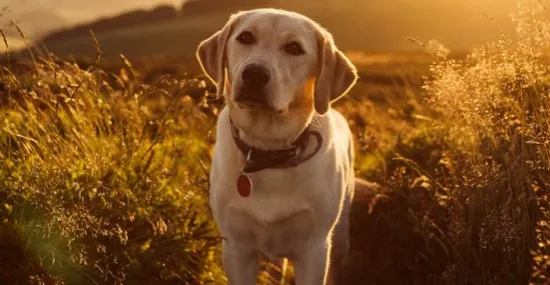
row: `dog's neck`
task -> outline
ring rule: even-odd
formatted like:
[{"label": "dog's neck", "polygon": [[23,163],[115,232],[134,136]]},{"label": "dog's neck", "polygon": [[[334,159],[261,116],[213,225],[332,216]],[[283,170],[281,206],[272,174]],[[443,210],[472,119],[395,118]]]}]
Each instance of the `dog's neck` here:
[{"label": "dog's neck", "polygon": [[[322,146],[322,137],[318,131],[308,130],[310,128],[306,128],[294,142],[289,147],[278,150],[262,150],[251,146],[245,143],[239,136],[239,131],[230,118],[230,123],[231,131],[237,147],[246,158],[242,171],[244,173],[252,173],[269,168],[287,168],[296,166],[310,159],[318,153]],[[314,137],[316,141],[315,149],[309,153],[305,153],[309,144],[310,137]]]},{"label": "dog's neck", "polygon": [[238,138],[248,145],[255,148],[263,150],[278,150],[290,147],[311,123],[311,118],[302,121],[277,117],[275,115],[261,114],[257,114],[246,112],[230,112],[230,116],[237,130]]},{"label": "dog's neck", "polygon": [[239,139],[240,139],[249,146],[263,150],[278,150],[287,148],[291,146],[303,131],[302,130],[294,135],[288,137],[283,139],[275,138],[258,137],[253,133],[248,132],[244,129],[237,127],[236,126]]}]

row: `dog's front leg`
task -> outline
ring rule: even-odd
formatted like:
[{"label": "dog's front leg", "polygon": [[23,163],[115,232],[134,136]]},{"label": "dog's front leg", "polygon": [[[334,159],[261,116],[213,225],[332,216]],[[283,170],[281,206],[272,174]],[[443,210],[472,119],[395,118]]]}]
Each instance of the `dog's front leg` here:
[{"label": "dog's front leg", "polygon": [[228,278],[228,285],[256,285],[259,266],[258,256],[256,252],[244,246],[240,245],[236,242],[232,242],[224,240],[222,244],[222,256],[223,266]]},{"label": "dog's front leg", "polygon": [[309,243],[297,256],[294,261],[296,285],[324,285],[326,281],[329,267],[329,257],[331,245],[329,239],[325,239]]}]

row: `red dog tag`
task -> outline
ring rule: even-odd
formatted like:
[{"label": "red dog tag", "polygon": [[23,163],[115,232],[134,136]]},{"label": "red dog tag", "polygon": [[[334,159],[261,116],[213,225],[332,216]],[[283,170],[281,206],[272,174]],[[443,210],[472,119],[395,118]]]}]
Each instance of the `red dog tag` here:
[{"label": "red dog tag", "polygon": [[244,174],[242,174],[238,177],[237,182],[237,189],[239,193],[242,197],[247,197],[250,195],[252,188],[252,184],[249,177]]}]

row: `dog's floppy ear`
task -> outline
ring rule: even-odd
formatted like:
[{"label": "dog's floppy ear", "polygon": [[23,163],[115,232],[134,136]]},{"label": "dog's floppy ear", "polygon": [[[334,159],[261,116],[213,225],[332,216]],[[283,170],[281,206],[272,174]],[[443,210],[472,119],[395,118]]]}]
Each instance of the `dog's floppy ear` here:
[{"label": "dog's floppy ear", "polygon": [[316,79],[314,95],[315,109],[318,114],[323,115],[329,110],[330,103],[338,99],[342,96],[354,85],[357,78],[356,68],[344,54],[344,53],[338,50],[330,33],[319,27],[318,35],[319,63],[319,72]]},{"label": "dog's floppy ear", "polygon": [[225,75],[226,61],[226,45],[229,38],[232,33],[233,28],[241,14],[236,14],[231,16],[226,25],[220,30],[199,44],[196,54],[196,56],[204,72],[213,83],[217,85],[217,96],[219,99],[224,93],[226,73]]}]

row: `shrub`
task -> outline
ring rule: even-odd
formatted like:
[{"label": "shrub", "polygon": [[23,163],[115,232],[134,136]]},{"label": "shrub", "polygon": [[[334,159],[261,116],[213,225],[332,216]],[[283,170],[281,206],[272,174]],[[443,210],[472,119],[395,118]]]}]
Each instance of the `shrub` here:
[{"label": "shrub", "polygon": [[84,71],[73,64],[52,58],[39,60],[31,71],[18,74],[2,66],[1,80],[3,84],[0,141],[0,253],[0,279],[3,284],[150,284],[192,284],[223,283],[220,269],[216,261],[218,238],[210,220],[206,199],[212,117],[203,113],[186,93],[201,89],[206,93],[206,84],[198,79],[167,82],[174,87],[172,93],[132,80],[131,66],[127,66],[121,74],[108,74],[94,67]]},{"label": "shrub", "polygon": [[349,275],[351,279],[380,284],[542,284],[549,279],[550,265],[549,195],[550,185],[550,73],[548,62],[550,38],[549,24],[543,17],[543,8],[538,1],[522,1],[514,21],[517,27],[517,41],[507,37],[474,50],[464,59],[446,59],[444,52],[431,67],[431,77],[425,84],[427,113],[435,112],[431,120],[419,122],[416,130],[400,136],[392,146],[379,150],[381,159],[376,167],[386,169],[383,173],[365,171],[367,178],[378,180],[383,187],[369,205],[355,206],[352,227],[352,246],[354,250]]}]

